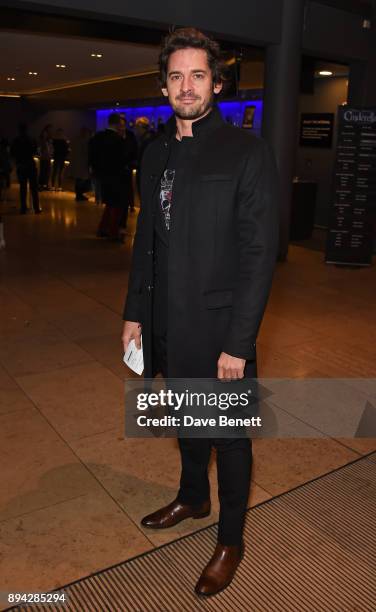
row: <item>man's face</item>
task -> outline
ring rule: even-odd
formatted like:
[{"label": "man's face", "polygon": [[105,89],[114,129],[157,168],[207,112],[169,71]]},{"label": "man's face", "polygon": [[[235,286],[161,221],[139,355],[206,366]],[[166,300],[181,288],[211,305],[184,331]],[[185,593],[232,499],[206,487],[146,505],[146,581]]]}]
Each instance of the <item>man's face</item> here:
[{"label": "man's face", "polygon": [[136,123],[135,126],[134,130],[137,137],[141,138],[145,134],[146,130],[145,126],[139,123]]},{"label": "man's face", "polygon": [[125,119],[121,118],[119,123],[117,127],[117,129],[118,133],[122,136],[124,136],[126,132],[126,123]]},{"label": "man's face", "polygon": [[212,74],[208,63],[206,51],[202,49],[189,48],[178,50],[171,54],[168,64],[166,87],[162,89],[163,95],[168,96],[171,105],[177,117],[184,119],[194,120],[199,118],[206,114],[213,104],[214,94],[220,92],[222,88],[222,84],[213,84]]}]

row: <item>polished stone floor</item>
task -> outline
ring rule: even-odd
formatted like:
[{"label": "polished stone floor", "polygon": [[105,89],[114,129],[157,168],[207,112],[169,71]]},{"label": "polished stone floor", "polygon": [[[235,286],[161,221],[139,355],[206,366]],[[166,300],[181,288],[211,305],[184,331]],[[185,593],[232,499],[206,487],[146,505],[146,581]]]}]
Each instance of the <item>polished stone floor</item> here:
[{"label": "polished stone floor", "polygon": [[[130,216],[129,233],[123,245],[95,238],[95,232],[102,209],[92,202],[75,204],[71,192],[41,194],[43,214],[19,216],[15,205],[16,191],[11,191],[11,201],[4,205],[6,249],[0,251],[1,299],[0,336],[0,591],[46,591],[148,550],[216,521],[218,506],[213,488],[214,513],[202,522],[188,521],[164,533],[141,530],[139,520],[144,514],[173,499],[178,484],[179,460],[175,439],[125,439],[123,435],[123,381],[128,374],[122,362],[121,321],[136,214]],[[278,264],[271,296],[259,336],[259,376],[264,377],[323,378],[376,378],[376,268],[350,269],[324,265],[322,253],[292,245],[287,262]],[[347,463],[376,448],[376,439],[270,439],[254,441],[253,483],[249,505],[254,505]],[[215,466],[211,463],[210,480],[215,487]]]}]

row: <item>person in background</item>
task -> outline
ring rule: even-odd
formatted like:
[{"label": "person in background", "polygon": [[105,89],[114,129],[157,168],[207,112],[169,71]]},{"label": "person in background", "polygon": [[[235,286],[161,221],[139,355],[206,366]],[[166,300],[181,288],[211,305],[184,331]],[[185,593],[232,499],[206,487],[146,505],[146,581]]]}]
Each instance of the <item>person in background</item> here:
[{"label": "person in background", "polygon": [[163,120],[160,116],[158,119],[157,128],[157,134],[159,135],[163,135],[165,127]]},{"label": "person in background", "polygon": [[62,191],[62,183],[63,173],[65,165],[65,161],[67,160],[69,152],[69,146],[68,142],[65,138],[63,129],[59,128],[56,132],[56,136],[53,140],[53,158],[52,183],[52,187],[57,191]]},{"label": "person in background", "polygon": [[151,128],[149,119],[145,116],[141,116],[136,119],[135,126],[135,133],[138,144],[137,176],[137,187],[140,194],[140,172],[142,159],[146,148],[156,137],[155,131],[154,133]]},{"label": "person in background", "polygon": [[129,174],[133,157],[133,148],[130,139],[124,138],[125,124],[124,119],[116,112],[109,114],[108,128],[95,134],[89,144],[89,165],[96,180],[100,180],[102,196],[102,200],[105,204],[105,209],[97,233],[97,237],[106,237],[115,241],[122,241],[120,234],[120,224],[122,220],[126,227],[129,198]]},{"label": "person in background", "polygon": [[70,161],[69,171],[75,182],[75,198],[77,202],[87,201],[89,199],[85,196],[85,192],[90,190],[89,154],[89,141],[91,136],[91,132],[87,127],[83,126],[80,131],[71,142]]},{"label": "person in background", "polygon": [[20,187],[20,210],[21,214],[26,214],[27,210],[27,191],[28,183],[31,193],[33,210],[37,214],[41,212],[39,201],[37,174],[36,164],[34,158],[37,153],[37,143],[29,136],[26,124],[20,122],[18,131],[18,135],[13,142],[11,146],[11,155],[15,161],[18,179]]},{"label": "person in background", "polygon": [[9,150],[9,145],[8,141],[4,138],[0,138],[0,249],[5,248],[4,228],[1,209],[2,204],[6,201],[6,196],[10,181],[11,166]]},{"label": "person in background", "polygon": [[0,137],[0,202],[5,202],[7,198],[7,193],[10,186],[10,180],[12,165],[11,167],[10,150],[9,141],[5,138]]},{"label": "person in background", "polygon": [[[130,153],[131,159],[129,169],[129,208],[131,212],[135,212],[134,199],[133,176],[132,178],[133,169],[137,167],[138,153],[138,148],[137,141],[135,135],[132,130],[127,128],[127,121],[124,113],[120,113],[120,115],[124,121],[124,127],[122,133],[123,137],[128,139],[128,145]],[[120,223],[121,227],[125,227],[123,218]]]},{"label": "person in background", "polygon": [[53,155],[52,124],[47,124],[43,129],[40,135],[39,142],[39,154],[40,158],[39,179],[39,189],[40,191],[49,189],[50,176],[51,170],[51,159]]}]

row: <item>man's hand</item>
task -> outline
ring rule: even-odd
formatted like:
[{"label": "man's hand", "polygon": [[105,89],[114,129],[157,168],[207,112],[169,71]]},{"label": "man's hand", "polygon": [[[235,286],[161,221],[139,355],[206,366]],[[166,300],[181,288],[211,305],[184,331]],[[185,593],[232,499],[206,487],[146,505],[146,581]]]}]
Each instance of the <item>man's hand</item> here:
[{"label": "man's hand", "polygon": [[218,379],[225,380],[231,380],[242,379],[244,376],[244,371],[246,360],[241,358],[234,357],[226,353],[222,352],[217,363],[217,375]]},{"label": "man's hand", "polygon": [[124,348],[124,352],[126,352],[129,342],[133,339],[135,340],[135,344],[137,349],[141,349],[141,339],[142,327],[140,323],[131,321],[125,321],[123,329],[122,338]]}]

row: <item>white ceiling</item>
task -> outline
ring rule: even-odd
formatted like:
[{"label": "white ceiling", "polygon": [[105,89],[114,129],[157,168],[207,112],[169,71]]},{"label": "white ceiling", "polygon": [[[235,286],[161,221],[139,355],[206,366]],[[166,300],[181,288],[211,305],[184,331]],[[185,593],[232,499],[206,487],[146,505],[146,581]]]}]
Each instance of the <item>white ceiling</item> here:
[{"label": "white ceiling", "polygon": [[[27,34],[16,32],[0,31],[0,93],[34,93],[67,85],[83,83],[132,74],[156,70],[159,48],[154,46],[83,39],[75,38],[46,36],[39,34]],[[103,53],[102,58],[92,58],[90,53]],[[56,64],[64,64],[68,67],[64,69],[56,68]],[[37,77],[28,75],[29,71],[38,73]],[[15,81],[8,81],[6,77],[15,77]]]}]

